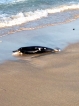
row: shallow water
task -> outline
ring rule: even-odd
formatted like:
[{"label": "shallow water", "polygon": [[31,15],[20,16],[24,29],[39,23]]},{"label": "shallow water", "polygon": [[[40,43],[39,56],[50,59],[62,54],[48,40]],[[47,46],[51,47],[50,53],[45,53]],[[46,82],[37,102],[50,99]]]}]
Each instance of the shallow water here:
[{"label": "shallow water", "polygon": [[[12,51],[15,50],[16,50],[21,47],[28,46],[34,46],[32,45],[36,46],[34,45],[39,46],[46,46],[51,48],[55,48],[57,47],[61,49],[62,50],[70,44],[77,42],[79,42],[79,35],[78,24],[79,20],[75,20],[77,21],[74,21],[70,23],[59,25],[55,26],[51,26],[39,29],[26,31],[19,32],[12,34],[6,36],[1,38],[2,43],[1,41],[0,46],[0,60],[1,62],[7,60],[14,60],[18,58],[12,56]],[[75,28],[75,30],[72,29]]]}]

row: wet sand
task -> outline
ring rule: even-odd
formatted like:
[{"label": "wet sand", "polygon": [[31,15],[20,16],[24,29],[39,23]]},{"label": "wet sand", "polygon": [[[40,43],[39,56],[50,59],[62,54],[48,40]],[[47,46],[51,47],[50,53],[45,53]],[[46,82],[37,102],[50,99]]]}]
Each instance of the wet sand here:
[{"label": "wet sand", "polygon": [[43,56],[40,56],[24,60],[24,58],[18,59],[19,60],[8,61],[2,64],[0,64],[0,106],[79,106],[79,43],[77,43],[69,46],[59,53],[55,54],[51,54]]}]

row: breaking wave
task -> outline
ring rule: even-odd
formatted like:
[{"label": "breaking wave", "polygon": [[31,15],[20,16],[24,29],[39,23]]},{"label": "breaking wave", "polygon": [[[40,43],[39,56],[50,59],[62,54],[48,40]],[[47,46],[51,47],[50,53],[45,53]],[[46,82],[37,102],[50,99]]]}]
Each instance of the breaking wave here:
[{"label": "breaking wave", "polygon": [[0,28],[12,26],[17,25],[21,25],[21,24],[36,20],[38,20],[45,17],[48,17],[49,13],[50,14],[58,13],[59,11],[59,13],[65,11],[79,9],[79,4],[74,4],[70,5],[63,5],[58,7],[46,9],[44,10],[37,10],[33,12],[34,11],[25,12],[21,12],[15,15],[1,14],[0,17]]}]

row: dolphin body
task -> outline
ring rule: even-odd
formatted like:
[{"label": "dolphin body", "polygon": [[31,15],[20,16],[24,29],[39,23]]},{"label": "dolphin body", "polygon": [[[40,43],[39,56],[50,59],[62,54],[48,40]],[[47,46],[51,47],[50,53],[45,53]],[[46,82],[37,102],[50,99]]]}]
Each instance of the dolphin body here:
[{"label": "dolphin body", "polygon": [[40,46],[29,46],[27,47],[22,47],[17,50],[13,51],[13,54],[21,54],[19,55],[26,54],[38,54],[50,52],[55,53],[60,51],[60,49],[58,48],[54,49],[46,47]]}]

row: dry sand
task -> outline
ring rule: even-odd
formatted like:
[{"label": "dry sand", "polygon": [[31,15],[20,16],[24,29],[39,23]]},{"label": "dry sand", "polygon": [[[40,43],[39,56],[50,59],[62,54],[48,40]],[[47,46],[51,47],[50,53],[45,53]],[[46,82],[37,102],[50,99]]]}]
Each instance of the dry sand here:
[{"label": "dry sand", "polygon": [[10,61],[3,63],[5,64],[0,64],[0,106],[79,106],[79,43],[75,44],[73,44],[68,47],[63,51],[57,54],[53,54],[37,57],[24,60],[20,59],[15,61]]}]

